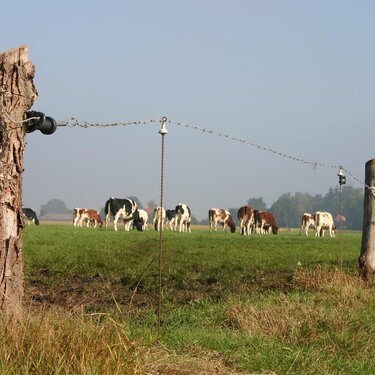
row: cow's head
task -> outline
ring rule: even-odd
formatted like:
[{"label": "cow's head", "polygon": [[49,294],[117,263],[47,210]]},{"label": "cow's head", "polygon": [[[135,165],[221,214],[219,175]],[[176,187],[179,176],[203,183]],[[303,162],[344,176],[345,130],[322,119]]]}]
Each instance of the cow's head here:
[{"label": "cow's head", "polygon": [[133,224],[138,231],[143,231],[144,219],[140,217],[139,212],[137,209],[133,214]]},{"label": "cow's head", "polygon": [[277,234],[278,232],[279,227],[275,226],[272,226],[272,230],[273,234]]},{"label": "cow's head", "polygon": [[134,219],[133,223],[134,223],[135,228],[139,231],[143,231],[143,228],[144,222],[142,218],[137,219],[139,220]]},{"label": "cow's head", "polygon": [[233,233],[235,233],[236,227],[235,223],[233,221],[230,225],[229,223],[230,231]]}]

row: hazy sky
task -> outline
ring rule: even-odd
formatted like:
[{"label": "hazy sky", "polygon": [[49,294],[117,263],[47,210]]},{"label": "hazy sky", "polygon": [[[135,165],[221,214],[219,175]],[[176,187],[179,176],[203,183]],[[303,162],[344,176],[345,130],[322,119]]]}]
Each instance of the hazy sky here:
[{"label": "hazy sky", "polygon": [[[374,159],[375,123],[375,1],[333,0],[288,1],[274,0],[104,1],[40,1],[13,1],[2,4],[0,44],[1,52],[24,44],[29,47],[29,57],[36,69],[35,83],[39,96],[33,107],[61,121],[74,117],[83,122],[107,123],[159,119],[164,115],[171,120],[223,133],[309,161],[343,166],[362,182],[366,160]],[[27,135],[24,181],[24,205],[38,210],[51,198],[63,199],[68,208],[81,207],[101,208],[109,197],[137,196],[144,205],[150,200],[160,200],[160,160],[161,138],[158,124],[153,125],[101,128],[60,127],[55,134],[47,137],[38,132]],[[283,193],[305,192],[323,195],[338,184],[337,169],[309,165],[273,154],[249,145],[182,127],[168,125],[169,134],[165,138],[165,161],[164,200],[168,208],[182,202],[189,204],[195,216],[202,220],[210,207],[240,207],[250,198],[262,196],[269,206]],[[360,188],[361,183],[348,176],[347,183]]]}]

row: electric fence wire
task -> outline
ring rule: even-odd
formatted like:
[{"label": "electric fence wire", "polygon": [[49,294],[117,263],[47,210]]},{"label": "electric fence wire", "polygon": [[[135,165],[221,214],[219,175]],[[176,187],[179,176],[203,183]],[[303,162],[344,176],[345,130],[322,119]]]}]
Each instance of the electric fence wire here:
[{"label": "electric fence wire", "polygon": [[[225,138],[231,141],[248,145],[262,151],[273,154],[278,157],[284,158],[307,165],[311,166],[315,169],[319,167],[324,168],[329,168],[338,170],[340,169],[348,175],[355,181],[360,184],[364,188],[368,188],[375,198],[375,188],[367,185],[341,164],[333,164],[309,160],[276,150],[272,148],[261,145],[252,141],[236,137],[223,133],[194,125],[168,119],[167,123],[173,126],[186,128],[206,134]],[[68,121],[58,121],[56,126],[63,127],[67,127],[71,128],[75,127],[88,128],[97,127],[101,128],[116,127],[120,126],[124,127],[129,126],[140,126],[160,124],[162,120],[158,119],[154,119],[131,121],[107,123],[80,121],[73,117]]]}]

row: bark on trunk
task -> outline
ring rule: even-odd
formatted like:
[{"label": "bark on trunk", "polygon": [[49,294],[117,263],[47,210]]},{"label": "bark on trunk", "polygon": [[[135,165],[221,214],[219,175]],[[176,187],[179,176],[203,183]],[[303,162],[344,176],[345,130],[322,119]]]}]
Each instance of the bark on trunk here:
[{"label": "bark on trunk", "polygon": [[[364,209],[361,254],[359,258],[359,265],[362,276],[368,280],[374,280],[375,270],[375,200],[374,193],[369,189],[365,187],[364,196]],[[365,183],[367,187],[375,187],[375,159],[368,161],[365,166]]]},{"label": "bark on trunk", "polygon": [[22,186],[23,162],[25,143],[25,130],[22,122],[26,111],[30,109],[37,96],[37,92],[33,84],[34,66],[28,59],[28,50],[26,45],[0,53],[0,315],[8,320],[17,320],[21,317],[22,309],[22,301],[24,290],[24,273],[22,235],[23,224],[22,205]]}]

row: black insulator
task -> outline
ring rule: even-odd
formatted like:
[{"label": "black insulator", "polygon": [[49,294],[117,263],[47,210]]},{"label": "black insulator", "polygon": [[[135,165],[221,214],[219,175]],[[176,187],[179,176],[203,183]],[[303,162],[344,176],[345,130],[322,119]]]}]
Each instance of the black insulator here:
[{"label": "black insulator", "polygon": [[46,117],[44,113],[35,111],[30,111],[26,112],[26,119],[31,119],[25,123],[27,124],[26,131],[28,133],[30,133],[36,130],[40,130],[43,134],[48,135],[52,134],[56,131],[57,127],[57,123],[56,122],[52,117],[47,116]]}]

